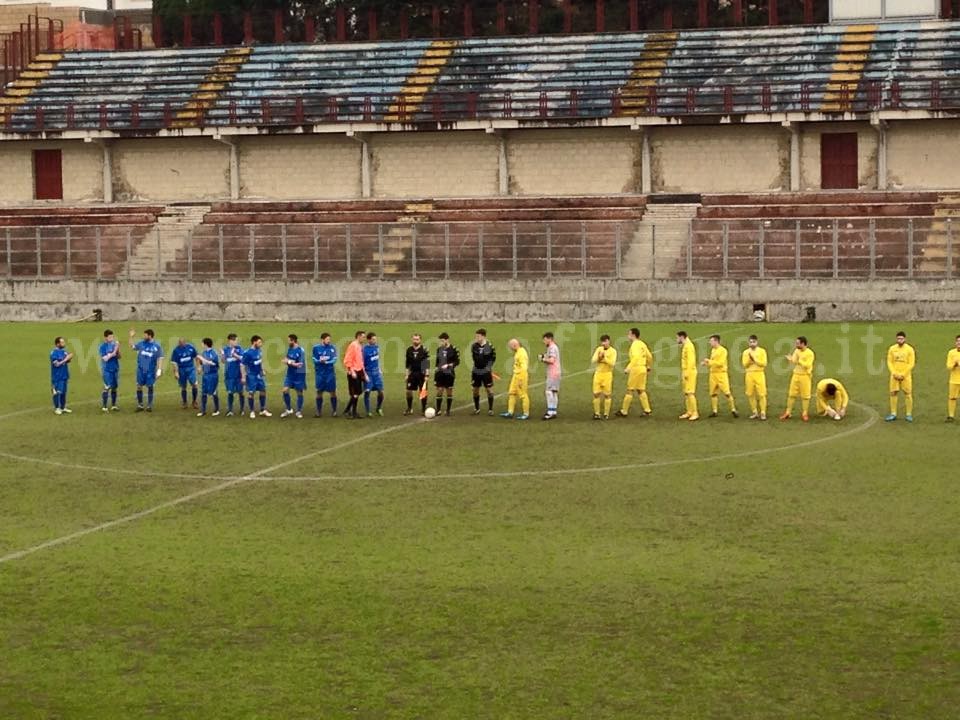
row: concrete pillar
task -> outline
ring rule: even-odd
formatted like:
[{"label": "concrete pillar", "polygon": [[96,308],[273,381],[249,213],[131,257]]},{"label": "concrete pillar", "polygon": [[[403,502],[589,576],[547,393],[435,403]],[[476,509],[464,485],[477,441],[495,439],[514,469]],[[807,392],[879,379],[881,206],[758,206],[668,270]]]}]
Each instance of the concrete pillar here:
[{"label": "concrete pillar", "polygon": [[237,139],[229,144],[230,154],[230,192],[232,200],[240,200],[240,186],[241,182],[240,175],[239,148],[238,150]]},{"label": "concrete pillar", "polygon": [[368,139],[365,137],[361,139],[361,191],[363,199],[372,197],[372,182],[371,157],[370,144]]},{"label": "concrete pillar", "polygon": [[792,123],[788,126],[790,131],[790,191],[797,192],[801,190],[801,165],[800,142],[800,126],[796,123]]},{"label": "concrete pillar", "polygon": [[873,125],[878,134],[877,169],[877,190],[886,190],[888,186],[887,147],[887,124],[882,121],[878,121]]},{"label": "concrete pillar", "polygon": [[510,194],[509,181],[509,169],[507,149],[507,141],[505,133],[500,133],[498,150],[499,154],[498,176],[499,184],[499,195],[506,196]]},{"label": "concrete pillar", "polygon": [[112,146],[109,140],[101,140],[102,158],[102,171],[103,199],[104,203],[111,203],[114,201],[112,167]]},{"label": "concrete pillar", "polygon": [[639,132],[641,133],[641,194],[650,194],[652,190],[651,156],[650,139],[650,131],[645,128],[641,128]]}]

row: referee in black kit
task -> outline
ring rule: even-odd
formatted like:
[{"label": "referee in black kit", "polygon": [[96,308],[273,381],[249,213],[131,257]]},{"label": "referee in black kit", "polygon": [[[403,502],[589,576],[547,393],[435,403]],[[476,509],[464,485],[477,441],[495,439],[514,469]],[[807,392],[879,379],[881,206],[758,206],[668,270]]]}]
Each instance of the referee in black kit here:
[{"label": "referee in black kit", "polygon": [[426,379],[429,368],[429,355],[427,350],[422,344],[422,336],[418,333],[412,336],[412,344],[406,349],[405,365],[406,403],[407,407],[403,415],[412,415],[414,393],[419,393],[421,397],[421,412],[425,412],[427,405]]}]

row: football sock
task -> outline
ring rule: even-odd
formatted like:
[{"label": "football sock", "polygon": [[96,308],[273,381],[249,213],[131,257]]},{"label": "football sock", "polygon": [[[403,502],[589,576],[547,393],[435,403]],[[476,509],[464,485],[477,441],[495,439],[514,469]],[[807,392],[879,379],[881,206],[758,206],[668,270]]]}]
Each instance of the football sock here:
[{"label": "football sock", "polygon": [[65,408],[66,407],[67,399],[67,392],[65,388],[64,390],[60,395],[60,405],[61,409]]},{"label": "football sock", "polygon": [[152,407],[154,400],[154,387],[150,386],[147,391],[147,399],[148,407]]},{"label": "football sock", "polygon": [[332,410],[335,414],[337,411],[338,403],[338,399],[336,395],[334,394],[335,395],[331,395],[330,400]]},{"label": "football sock", "polygon": [[406,398],[407,410],[410,411],[412,410],[412,406],[413,402],[412,394],[408,394]]},{"label": "football sock", "polygon": [[650,404],[649,398],[646,391],[640,391],[640,401],[644,412],[649,413],[653,411]]},{"label": "football sock", "polygon": [[184,406],[187,402],[187,392],[185,388],[184,388],[182,389],[181,390],[181,401]]},{"label": "football sock", "polygon": [[378,411],[382,408],[384,400],[384,393],[382,392],[378,392],[377,397],[377,409]]},{"label": "football sock", "polygon": [[[266,408],[266,396],[264,393],[260,393],[259,399],[260,411],[264,411]],[[251,402],[251,410],[253,406]]]},{"label": "football sock", "polygon": [[767,409],[767,395],[759,395],[759,408],[761,414],[766,415]]},{"label": "football sock", "polygon": [[219,412],[220,406],[219,399],[219,395],[217,394],[212,395],[213,401],[214,412]]},{"label": "football sock", "polygon": [[529,413],[530,404],[529,395],[526,394],[521,397],[521,402],[522,410],[524,415],[528,415]]},{"label": "football sock", "polygon": [[117,404],[117,390],[112,388],[110,394],[111,398],[111,404],[114,406],[118,405]]},{"label": "football sock", "polygon": [[711,395],[710,402],[711,400],[711,409],[713,413],[717,413],[719,409],[719,399],[717,395]]},{"label": "football sock", "polygon": [[446,400],[446,412],[449,414],[451,411],[453,399],[451,399],[453,398],[448,396]]},{"label": "football sock", "polygon": [[368,415],[370,412],[370,392],[364,392],[364,400],[365,410]]},{"label": "football sock", "polygon": [[608,396],[604,400],[604,415],[609,415],[612,405],[612,398]]},{"label": "football sock", "polygon": [[507,411],[508,413],[513,414],[515,409],[516,401],[516,396],[511,394],[508,398],[508,402]]},{"label": "football sock", "polygon": [[138,406],[142,406],[143,404],[143,399],[144,395],[142,390],[137,390],[136,394]]},{"label": "football sock", "polygon": [[734,399],[732,395],[727,395],[726,398],[731,412],[737,412],[736,407]]},{"label": "football sock", "polygon": [[488,409],[492,411],[494,404],[494,394],[492,393],[488,393]]},{"label": "football sock", "polygon": [[198,388],[194,385],[191,390],[192,400],[195,404],[196,403],[198,396]]},{"label": "football sock", "polygon": [[291,410],[291,400],[289,392],[283,392],[283,399],[286,410]]},{"label": "football sock", "polygon": [[105,390],[104,390],[101,395],[102,405],[103,408],[107,408],[107,405],[109,396],[109,392]]},{"label": "football sock", "polygon": [[322,395],[318,395],[316,399],[316,411],[318,415],[322,413],[323,404],[323,400]]},{"label": "football sock", "polygon": [[303,408],[304,402],[304,396],[302,392],[297,393],[297,413],[301,413]]},{"label": "football sock", "polygon": [[597,397],[594,397],[592,402],[593,406],[593,415],[599,415],[601,411],[601,399]]},{"label": "football sock", "polygon": [[233,412],[234,402],[234,393],[227,393],[227,408],[228,412]]},{"label": "football sock", "polygon": [[474,394],[473,399],[475,410],[479,411],[480,407],[480,399],[479,392],[478,392]]},{"label": "football sock", "polygon": [[889,406],[891,415],[896,415],[898,410],[898,395],[891,395],[889,399]]},{"label": "football sock", "polygon": [[955,417],[956,408],[957,404],[957,399],[948,399],[948,416],[952,418]]},{"label": "football sock", "polygon": [[905,413],[912,416],[913,412],[913,398],[912,393],[905,393],[904,397],[905,407]]},{"label": "football sock", "polygon": [[622,404],[621,411],[624,415],[628,413],[633,399],[632,393],[629,393],[624,396]]}]

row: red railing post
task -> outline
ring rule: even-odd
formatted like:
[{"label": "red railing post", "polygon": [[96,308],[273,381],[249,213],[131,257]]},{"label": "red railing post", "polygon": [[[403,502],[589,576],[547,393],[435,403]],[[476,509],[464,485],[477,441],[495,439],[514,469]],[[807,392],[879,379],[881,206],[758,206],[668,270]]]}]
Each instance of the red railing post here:
[{"label": "red railing post", "polygon": [[895,80],[891,82],[890,89],[890,107],[895,108],[901,107],[902,100],[901,99],[901,86],[899,81]]},{"label": "red railing post", "polygon": [[647,93],[647,112],[652,115],[656,115],[658,111],[658,93],[656,85],[649,87]]},{"label": "red railing post", "polygon": [[763,112],[770,112],[772,105],[772,94],[770,85],[766,84],[762,86],[761,93],[761,105]]},{"label": "red railing post", "polygon": [[172,107],[170,102],[165,102],[164,107],[163,117],[164,127],[169,129],[173,123],[173,114]]},{"label": "red railing post", "polygon": [[472,3],[468,0],[466,0],[463,5],[463,31],[464,37],[469,38],[473,37],[474,32],[473,29],[473,8]]},{"label": "red railing post", "polygon": [[868,103],[871,110],[876,110],[880,108],[882,92],[880,82],[876,81],[871,81],[868,86]]},{"label": "red railing post", "polygon": [[76,124],[75,119],[75,106],[71,104],[66,107],[66,123],[67,129],[74,129]]},{"label": "red railing post", "polygon": [[686,90],[686,111],[689,113],[694,113],[696,109],[696,87],[688,87]]},{"label": "red railing post", "polygon": [[229,124],[232,126],[237,126],[237,105],[235,100],[231,100],[229,104],[228,109]]},{"label": "red railing post", "polygon": [[108,119],[107,106],[104,104],[100,104],[99,109],[99,126],[102,131],[108,129]]},{"label": "red railing post", "polygon": [[213,28],[214,44],[218,46],[223,45],[223,21],[222,16],[219,12],[214,14],[213,21]]},{"label": "red railing post", "polygon": [[347,31],[346,10],[342,5],[338,5],[335,12],[337,33],[336,37],[338,42],[345,42],[346,40]]},{"label": "red railing post", "polygon": [[373,111],[373,107],[372,100],[370,96],[366,96],[364,100],[363,111],[363,116],[365,121],[369,121],[372,120]]},{"label": "red railing post", "polygon": [[539,98],[539,114],[541,118],[546,118],[548,114],[548,99],[546,91],[541,91]]},{"label": "red railing post", "polygon": [[768,24],[771,26],[775,26],[779,24],[778,13],[778,0],[768,0]]},{"label": "red railing post", "polygon": [[478,104],[478,94],[476,91],[472,91],[467,94],[467,117],[474,120],[477,116]]},{"label": "red railing post", "polygon": [[803,20],[804,24],[813,24],[814,20],[814,9],[813,0],[803,0]]},{"label": "red railing post", "polygon": [[512,117],[512,95],[509,91],[504,94],[503,114],[504,118],[508,118]]},{"label": "red railing post", "polygon": [[305,18],[305,41],[308,43],[314,43],[316,39],[316,22],[314,16],[309,16]]},{"label": "red railing post", "polygon": [[528,29],[529,34],[534,35],[539,33],[539,0],[528,0],[528,18],[529,22]]},{"label": "red railing post", "polygon": [[564,0],[563,5],[563,29],[564,33],[572,33],[573,23],[573,0]]},{"label": "red railing post", "polygon": [[941,17],[944,19],[949,19],[953,16],[952,9],[952,0],[941,0]]},{"label": "red railing post", "polygon": [[283,44],[285,37],[284,18],[282,10],[278,9],[274,11],[274,42],[277,44]]},{"label": "red railing post", "polygon": [[732,4],[733,20],[734,25],[737,26],[743,25],[744,18],[743,7],[743,0],[733,0]]},{"label": "red railing post", "polygon": [[575,89],[571,89],[570,94],[570,113],[571,117],[576,117],[579,113],[579,92]]},{"label": "red railing post", "polygon": [[266,98],[261,98],[261,119],[264,124],[271,124],[271,112],[270,101]]},{"label": "red railing post", "polygon": [[56,38],[55,23],[53,19],[48,19],[47,38],[47,49],[51,51],[56,49]]},{"label": "red railing post", "polygon": [[244,39],[243,43],[246,45],[251,45],[254,41],[254,34],[252,13],[248,11],[243,14],[243,29]]},{"label": "red railing post", "polygon": [[840,87],[840,95],[839,106],[842,111],[846,111],[850,110],[851,102],[851,98],[850,85],[847,83],[842,83]]},{"label": "red railing post", "polygon": [[729,114],[733,112],[733,88],[729,85],[725,85],[723,89],[723,109],[724,113]]},{"label": "red railing post", "polygon": [[709,25],[708,16],[708,9],[707,0],[698,0],[698,28],[705,28]]},{"label": "red railing post", "polygon": [[930,85],[930,103],[932,108],[938,110],[942,108],[941,84],[939,79],[932,79]]},{"label": "red railing post", "polygon": [[138,102],[133,102],[131,105],[131,127],[134,129],[138,129],[140,125],[140,106]]},{"label": "red railing post", "polygon": [[193,43],[192,30],[192,15],[186,13],[183,17],[183,47],[192,47]]},{"label": "red railing post", "polygon": [[669,4],[664,7],[663,14],[663,28],[666,30],[673,30],[673,6]]},{"label": "red railing post", "polygon": [[439,5],[435,4],[432,7],[431,23],[432,25],[432,33],[433,37],[440,37],[441,33],[441,14]]},{"label": "red railing post", "polygon": [[498,0],[496,8],[496,27],[498,35],[506,35],[506,6],[504,0]]},{"label": "red railing post", "polygon": [[295,101],[294,116],[294,120],[295,124],[302,125],[305,121],[304,101],[302,96],[298,96]]},{"label": "red railing post", "polygon": [[597,33],[603,33],[605,30],[605,0],[595,0],[595,24]]},{"label": "red railing post", "polygon": [[639,0],[629,0],[629,30],[636,33],[639,29]]},{"label": "red railing post", "polygon": [[133,32],[133,28],[131,20],[129,16],[123,16],[123,25],[124,45],[125,49],[134,49]]},{"label": "red railing post", "polygon": [[613,89],[611,96],[611,107],[612,113],[615,117],[621,112],[622,106],[622,97],[618,89]]},{"label": "red railing post", "polygon": [[152,38],[154,46],[158,48],[164,47],[164,31],[162,18],[158,15],[154,13],[152,20]]},{"label": "red railing post", "polygon": [[404,4],[400,10],[399,22],[400,34],[400,39],[405,40],[409,38],[409,17],[407,8]]},{"label": "red railing post", "polygon": [[809,111],[810,107],[810,83],[801,83],[801,96],[800,98],[801,110],[805,112]]},{"label": "red railing post", "polygon": [[37,131],[41,131],[44,129],[45,119],[44,110],[42,106],[38,106],[35,111],[35,128]]},{"label": "red railing post", "polygon": [[327,100],[327,117],[330,122],[336,122],[338,118],[338,100],[336,96],[330,96]]},{"label": "red railing post", "polygon": [[434,94],[431,103],[433,119],[438,122],[441,122],[443,117],[443,99],[439,94]]}]

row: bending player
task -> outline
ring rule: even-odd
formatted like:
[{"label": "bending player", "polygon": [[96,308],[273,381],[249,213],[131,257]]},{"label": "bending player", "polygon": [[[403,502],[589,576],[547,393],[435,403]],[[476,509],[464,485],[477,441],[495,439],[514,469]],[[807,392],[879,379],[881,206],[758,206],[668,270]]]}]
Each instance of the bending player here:
[{"label": "bending player", "polygon": [[849,401],[849,394],[841,382],[831,378],[827,378],[820,381],[817,385],[817,411],[819,415],[826,416],[838,421],[845,417]]}]

